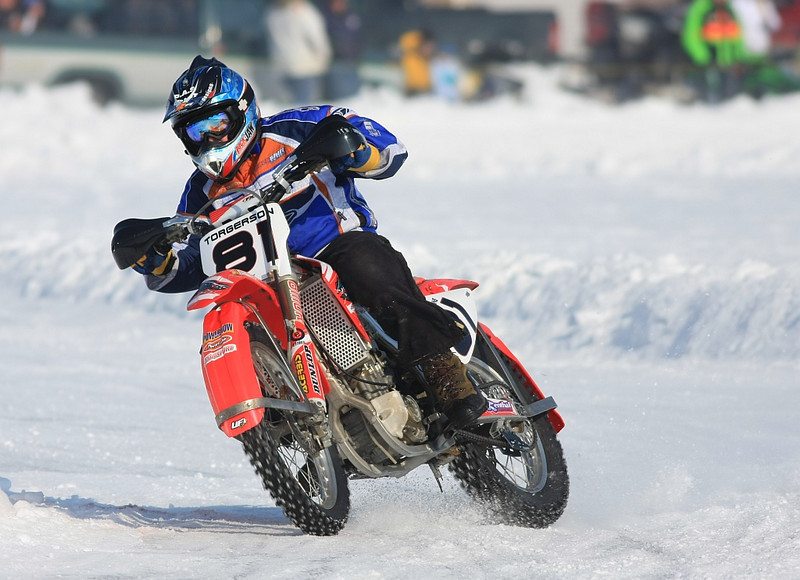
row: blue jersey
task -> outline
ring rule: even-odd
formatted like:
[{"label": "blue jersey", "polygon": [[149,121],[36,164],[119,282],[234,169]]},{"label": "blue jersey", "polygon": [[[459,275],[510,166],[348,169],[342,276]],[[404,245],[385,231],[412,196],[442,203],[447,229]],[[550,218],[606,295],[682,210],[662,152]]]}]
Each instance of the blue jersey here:
[{"label": "blue jersey", "polygon": [[[232,179],[223,183],[215,182],[197,170],[188,181],[177,209],[179,214],[193,215],[211,200],[215,201],[203,212],[207,214],[230,201],[229,191],[241,188],[257,190],[271,183],[273,172],[313,130],[317,122],[332,114],[342,115],[361,132],[379,156],[379,162],[370,164],[370,169],[362,173],[351,172],[337,176],[327,168],[296,183],[280,202],[290,227],[289,248],[292,253],[313,257],[339,235],[350,230],[377,231],[377,219],[356,186],[355,177],[381,179],[393,176],[407,158],[407,152],[397,138],[376,122],[347,109],[325,105],[287,110],[261,120],[261,138]],[[204,278],[199,258],[199,239],[193,236],[187,242],[173,247],[177,260],[171,271],[164,276],[147,275],[147,284],[152,289],[164,292],[180,292],[196,289]]]}]

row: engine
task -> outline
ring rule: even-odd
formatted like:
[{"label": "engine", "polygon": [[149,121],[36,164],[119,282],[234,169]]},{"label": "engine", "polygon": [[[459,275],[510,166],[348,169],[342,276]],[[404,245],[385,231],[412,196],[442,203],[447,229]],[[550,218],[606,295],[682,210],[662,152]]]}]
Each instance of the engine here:
[{"label": "engine", "polygon": [[[384,428],[393,436],[411,444],[423,442],[427,438],[420,407],[412,397],[402,395],[396,388],[393,377],[385,371],[385,363],[361,337],[324,281],[318,275],[305,280],[301,288],[301,299],[306,323],[328,355],[344,372],[342,377],[353,393],[368,401],[375,411]],[[342,420],[356,446],[364,449],[377,447],[373,430],[363,418],[360,410],[352,409],[343,415]]]}]

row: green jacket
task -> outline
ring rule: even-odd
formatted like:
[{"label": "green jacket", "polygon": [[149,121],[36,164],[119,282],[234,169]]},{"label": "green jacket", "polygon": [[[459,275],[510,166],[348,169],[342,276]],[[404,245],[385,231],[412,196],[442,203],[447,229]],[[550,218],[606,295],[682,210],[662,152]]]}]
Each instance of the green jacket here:
[{"label": "green jacket", "polygon": [[687,12],[682,35],[682,43],[685,50],[697,65],[706,66],[713,64],[725,68],[746,60],[746,53],[742,38],[741,29],[736,19],[733,11],[727,3],[725,7],[720,8],[716,6],[714,0],[694,0]]}]

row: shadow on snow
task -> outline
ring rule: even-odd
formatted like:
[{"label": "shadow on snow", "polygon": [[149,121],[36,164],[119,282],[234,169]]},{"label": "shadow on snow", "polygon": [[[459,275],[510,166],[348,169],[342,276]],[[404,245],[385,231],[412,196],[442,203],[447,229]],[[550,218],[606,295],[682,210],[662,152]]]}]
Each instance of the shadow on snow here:
[{"label": "shadow on snow", "polygon": [[293,526],[279,507],[232,506],[176,507],[163,508],[130,504],[120,506],[100,503],[90,499],[74,495],[69,498],[57,498],[45,496],[42,492],[33,492],[27,491],[15,492],[11,491],[11,481],[0,476],[0,490],[7,495],[12,504],[21,501],[56,509],[78,519],[103,520],[134,528],[149,527],[187,531],[197,530],[218,533],[265,533],[271,535],[302,535],[302,532]]}]

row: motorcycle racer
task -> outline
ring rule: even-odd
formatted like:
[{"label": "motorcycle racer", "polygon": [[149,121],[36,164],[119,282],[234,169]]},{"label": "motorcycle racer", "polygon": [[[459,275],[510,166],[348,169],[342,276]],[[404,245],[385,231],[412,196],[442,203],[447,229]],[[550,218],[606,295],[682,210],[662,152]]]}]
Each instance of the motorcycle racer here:
[{"label": "motorcycle racer", "polygon": [[[460,340],[465,329],[437,306],[427,301],[418,288],[402,254],[393,249],[389,241],[377,233],[377,219],[356,185],[356,178],[383,179],[394,176],[407,157],[407,151],[396,137],[375,121],[344,108],[322,105],[292,109],[262,118],[251,86],[243,77],[217,60],[197,56],[173,85],[164,119],[178,136],[196,168],[185,187],[176,212],[192,216],[213,200],[206,214],[230,202],[241,188],[258,190],[272,181],[272,174],[324,117],[343,115],[366,139],[366,146],[352,154],[331,161],[329,166],[295,184],[279,203],[290,226],[289,249],[293,253],[315,258],[332,266],[347,291],[349,299],[366,307],[386,331],[398,339],[400,370],[418,365],[436,393],[441,407],[453,427],[465,426],[485,412],[488,403],[467,378],[465,366],[449,349]],[[151,250],[132,267],[144,276],[150,290],[172,293],[195,290],[205,278],[200,263],[199,236],[192,236],[184,243]]]}]

